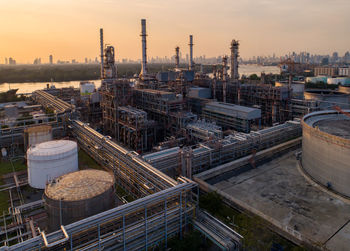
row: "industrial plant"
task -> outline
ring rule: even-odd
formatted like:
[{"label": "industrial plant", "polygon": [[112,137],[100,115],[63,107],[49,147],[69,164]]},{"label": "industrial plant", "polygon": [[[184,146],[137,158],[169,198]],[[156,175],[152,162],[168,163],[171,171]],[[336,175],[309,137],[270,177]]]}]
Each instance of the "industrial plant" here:
[{"label": "industrial plant", "polygon": [[[287,242],[307,249],[322,250],[346,250],[350,245],[350,189],[348,185],[350,180],[350,95],[345,84],[335,90],[308,88],[304,81],[296,80],[304,68],[290,60],[281,63],[281,73],[278,80],[271,82],[272,77],[262,73],[259,80],[242,78],[239,73],[239,51],[240,41],[235,38],[227,42],[227,55],[223,55],[221,63],[208,66],[194,62],[195,43],[201,43],[192,35],[188,36],[188,49],[174,45],[174,67],[156,72],[151,72],[148,61],[147,39],[152,39],[146,31],[146,19],[141,19],[141,71],[129,78],[119,76],[116,61],[116,48],[104,42],[104,29],[99,30],[101,87],[96,88],[94,82],[82,81],[79,88],[55,88],[48,86],[27,95],[26,100],[0,104],[0,146],[3,160],[12,162],[19,159],[25,162],[26,169],[21,171],[12,170],[2,177],[5,181],[0,190],[8,192],[8,210],[3,212],[1,230],[1,250],[166,250],[171,240],[183,240],[190,231],[198,231],[209,244],[220,250],[249,250],[247,229],[238,228],[231,215],[219,215],[204,206],[200,199],[209,194],[216,194],[226,207],[260,219],[271,231]],[[180,51],[189,51],[188,65],[184,66],[180,63]],[[83,154],[95,164],[95,168],[85,167],[79,154]]]}]

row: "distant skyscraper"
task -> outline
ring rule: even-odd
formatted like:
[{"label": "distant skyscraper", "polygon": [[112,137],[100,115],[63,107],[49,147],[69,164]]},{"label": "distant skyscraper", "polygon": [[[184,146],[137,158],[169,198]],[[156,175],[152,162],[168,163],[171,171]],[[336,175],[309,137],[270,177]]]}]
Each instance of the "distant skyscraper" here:
[{"label": "distant skyscraper", "polygon": [[49,63],[52,64],[53,64],[53,56],[51,55],[49,55]]},{"label": "distant skyscraper", "polygon": [[8,58],[5,58],[5,63],[7,66],[8,62]]}]

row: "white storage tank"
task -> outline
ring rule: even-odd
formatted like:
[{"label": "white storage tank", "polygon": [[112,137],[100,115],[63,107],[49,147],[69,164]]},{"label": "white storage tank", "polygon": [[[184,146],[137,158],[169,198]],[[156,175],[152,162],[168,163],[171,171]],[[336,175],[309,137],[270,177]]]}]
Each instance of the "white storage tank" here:
[{"label": "white storage tank", "polygon": [[68,173],[78,171],[78,160],[77,143],[73,141],[65,140],[55,140],[51,141],[45,142],[36,145],[29,148],[27,152],[28,180],[29,186],[40,189],[45,189],[46,184],[50,181],[63,175]]}]

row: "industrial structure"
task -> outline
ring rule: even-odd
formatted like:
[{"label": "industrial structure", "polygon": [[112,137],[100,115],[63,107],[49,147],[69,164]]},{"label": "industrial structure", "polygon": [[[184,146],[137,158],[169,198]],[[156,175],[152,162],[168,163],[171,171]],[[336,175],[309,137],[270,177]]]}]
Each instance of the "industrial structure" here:
[{"label": "industrial structure", "polygon": [[212,102],[205,105],[202,112],[203,117],[209,121],[214,121],[225,129],[235,129],[233,130],[249,133],[251,129],[251,125],[255,123],[255,124],[259,125],[260,123],[259,121],[261,117],[261,113],[260,109],[253,108],[236,105],[227,103],[217,102]]},{"label": "industrial structure", "polygon": [[146,39],[147,35],[146,30],[146,21],[147,20],[143,19],[141,21],[141,35],[140,35],[142,39],[142,62],[140,76],[141,79],[146,80],[147,78],[148,71],[147,64],[147,50]]},{"label": "industrial structure", "polygon": [[239,78],[238,68],[239,46],[239,42],[236,40],[232,40],[230,50],[231,48],[231,78],[233,81],[237,81]]},{"label": "industrial structure", "polygon": [[[350,159],[350,134],[349,130],[350,126],[350,117],[333,110],[327,110],[308,114],[304,117],[302,122],[303,130],[302,165],[303,169],[315,180],[324,186],[340,194],[350,197],[350,190],[348,184],[350,178],[348,170],[349,170]],[[349,113],[349,110],[344,111]]]},{"label": "industrial structure", "polygon": [[[35,250],[42,247],[58,249],[77,249],[88,250],[96,248],[110,248],[114,250],[138,249],[151,247],[164,242],[167,247],[167,238],[178,234],[180,238],[190,223],[197,229],[210,238],[221,248],[235,250],[239,249],[242,237],[238,234],[214,218],[205,213],[198,212],[198,191],[196,183],[185,177],[180,177],[175,180],[156,169],[139,157],[137,153],[126,149],[112,141],[109,136],[104,136],[78,120],[69,120],[69,129],[81,147],[100,164],[114,173],[116,183],[137,200],[90,217],[81,220],[68,225],[61,225],[60,230],[47,234],[43,231],[37,236],[9,247],[3,247],[9,250]],[[71,189],[75,187],[71,182],[63,182],[63,186],[57,185],[54,181],[46,191],[47,196],[49,189],[65,193],[64,183]],[[60,100],[55,99],[50,106],[62,107],[66,106],[66,112],[71,113],[70,107]],[[53,192],[50,197],[55,197],[53,205],[56,209],[53,215],[57,216],[57,205],[63,205]],[[43,105],[48,106],[52,97],[48,95],[46,101],[45,98],[40,99]],[[77,174],[73,173],[65,177],[75,176]],[[47,209],[51,206],[47,201]],[[89,184],[85,180],[83,184]],[[73,195],[67,195],[69,199]],[[91,188],[93,192],[96,188]]]},{"label": "industrial structure", "polygon": [[[32,187],[45,190],[43,199],[30,204],[11,205],[8,217],[15,218],[17,232],[15,237],[17,244],[12,246],[7,235],[3,243],[6,250],[36,250],[40,249],[57,250],[67,249],[74,250],[134,250],[158,247],[166,249],[168,239],[177,236],[181,239],[190,226],[198,230],[223,250],[239,250],[243,237],[199,207],[199,187],[195,180],[203,173],[212,173],[214,179],[221,175],[217,170],[228,170],[232,173],[255,169],[256,165],[283,153],[299,148],[303,134],[302,166],[304,171],[316,181],[342,195],[350,197],[347,180],[349,137],[347,129],[350,120],[341,105],[334,111],[311,112],[332,107],[340,100],[321,100],[325,97],[312,97],[313,91],[301,90],[304,86],[282,81],[275,85],[241,79],[238,70],[239,40],[232,40],[230,46],[230,66],[226,55],[212,68],[213,74],[209,75],[193,61],[193,36],[189,35],[189,52],[188,67],[180,68],[180,49],[176,46],[174,68],[155,73],[148,70],[146,20],[141,19],[142,60],[140,73],[133,78],[119,78],[115,58],[115,48],[104,43],[103,29],[100,29],[101,86],[97,91],[93,83],[81,82],[80,90],[51,88],[35,91],[31,96],[32,102],[47,113],[36,120],[32,119],[0,121],[0,147],[12,148],[23,141],[24,148],[30,147],[27,153],[28,167],[28,182]],[[49,220],[48,228],[42,228],[39,232],[34,220],[30,225],[23,223],[21,212],[44,207]],[[78,171],[77,150],[78,146],[109,172],[93,170]],[[10,103],[3,113],[17,115],[18,109]],[[114,196],[116,190],[122,190],[125,196],[119,197],[117,205]],[[17,173],[14,177],[16,190],[26,182],[18,181]],[[70,137],[71,141],[65,140],[53,141],[52,139]],[[301,122],[299,118],[307,114]],[[13,233],[5,229],[3,233]]]}]

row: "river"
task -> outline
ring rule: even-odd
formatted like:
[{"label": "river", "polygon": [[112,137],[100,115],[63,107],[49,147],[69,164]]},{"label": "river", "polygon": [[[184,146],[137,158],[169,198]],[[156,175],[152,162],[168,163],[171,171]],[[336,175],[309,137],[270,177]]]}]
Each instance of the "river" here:
[{"label": "river", "polygon": [[[49,82],[29,82],[25,83],[6,83],[0,84],[0,92],[4,92],[10,89],[18,89],[18,94],[30,93],[36,90],[45,88]],[[267,74],[271,73],[274,74],[278,74],[281,72],[277,66],[271,66],[249,65],[239,65],[239,71],[240,75],[248,76],[252,74],[256,74],[260,77],[261,72],[265,72]],[[79,88],[80,81],[68,81],[66,82],[55,82],[53,83],[56,88],[70,87]],[[99,88],[101,84],[101,80],[92,80],[89,82],[94,82],[96,87]]]}]

